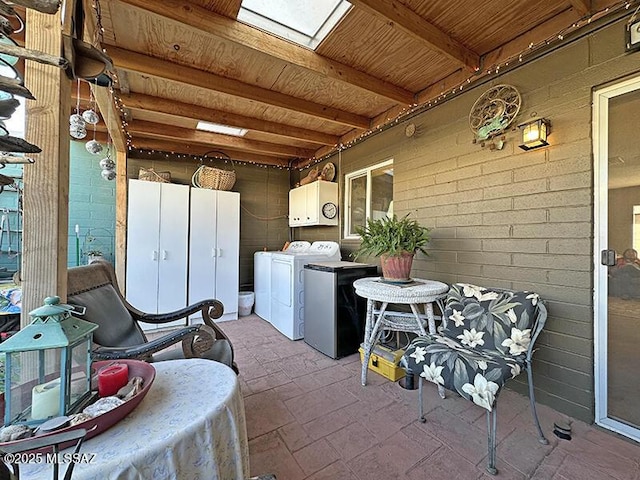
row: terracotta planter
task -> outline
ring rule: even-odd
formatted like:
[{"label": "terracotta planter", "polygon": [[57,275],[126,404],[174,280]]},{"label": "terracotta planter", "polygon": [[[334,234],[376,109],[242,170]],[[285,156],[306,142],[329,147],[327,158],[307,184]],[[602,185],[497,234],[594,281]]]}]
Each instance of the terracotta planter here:
[{"label": "terracotta planter", "polygon": [[388,281],[393,282],[405,282],[410,280],[410,274],[414,253],[405,252],[397,256],[389,256],[385,254],[380,256],[383,278]]}]

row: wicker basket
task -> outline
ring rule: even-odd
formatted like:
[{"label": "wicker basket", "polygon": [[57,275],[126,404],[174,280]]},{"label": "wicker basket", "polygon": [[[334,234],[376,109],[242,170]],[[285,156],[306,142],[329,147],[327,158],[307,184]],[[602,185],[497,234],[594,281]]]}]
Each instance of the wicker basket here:
[{"label": "wicker basket", "polygon": [[192,178],[192,185],[195,187],[217,190],[228,191],[232,189],[236,180],[236,174],[234,169],[233,171],[233,161],[225,154],[221,152],[216,152],[217,154],[222,156],[231,163],[232,170],[226,170],[214,167],[204,165],[200,165],[193,175]]},{"label": "wicker basket", "polygon": [[171,174],[169,171],[163,172],[157,172],[152,168],[148,169],[140,167],[139,172],[138,179],[141,180],[154,182],[171,183]]}]

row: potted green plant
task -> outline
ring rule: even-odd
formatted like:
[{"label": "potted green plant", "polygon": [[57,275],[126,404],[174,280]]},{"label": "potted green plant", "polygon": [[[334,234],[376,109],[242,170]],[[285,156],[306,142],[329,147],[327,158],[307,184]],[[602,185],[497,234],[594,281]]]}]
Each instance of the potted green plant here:
[{"label": "potted green plant", "polygon": [[429,228],[421,226],[416,220],[409,219],[409,214],[399,219],[396,215],[375,220],[369,219],[365,227],[356,227],[356,232],[361,236],[361,243],[359,247],[354,253],[354,257],[365,256],[380,256],[383,277],[386,281],[401,283],[411,281],[409,276],[414,256],[417,251],[427,254],[424,248],[429,243]]}]

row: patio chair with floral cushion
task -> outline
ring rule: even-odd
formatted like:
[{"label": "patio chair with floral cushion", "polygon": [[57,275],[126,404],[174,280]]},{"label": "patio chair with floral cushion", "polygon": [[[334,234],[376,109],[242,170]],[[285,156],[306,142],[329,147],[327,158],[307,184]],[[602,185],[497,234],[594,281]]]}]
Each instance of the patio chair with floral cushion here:
[{"label": "patio chair with floral cushion", "polygon": [[487,410],[488,446],[488,458],[487,471],[492,474],[498,473],[495,465],[497,414],[497,398],[501,389],[507,381],[519,375],[523,370],[527,371],[531,409],[541,444],[548,444],[540,426],[535,407],[532,367],[533,346],[546,321],[547,313],[544,303],[536,293],[479,287],[467,284],[453,284],[447,294],[443,316],[443,324],[438,328],[439,333],[416,337],[405,351],[402,362],[408,374],[419,376],[419,419],[424,423],[422,391],[423,378],[456,393]]}]

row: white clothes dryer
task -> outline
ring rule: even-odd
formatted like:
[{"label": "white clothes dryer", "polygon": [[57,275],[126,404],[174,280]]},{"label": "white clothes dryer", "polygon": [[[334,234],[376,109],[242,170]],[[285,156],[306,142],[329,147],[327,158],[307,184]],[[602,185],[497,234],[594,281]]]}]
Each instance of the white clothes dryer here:
[{"label": "white clothes dryer", "polygon": [[304,265],[320,261],[341,261],[340,249],[338,243],[331,241],[315,241],[307,251],[303,252],[273,252],[271,264],[271,324],[287,337],[293,340],[303,339],[304,335],[304,288],[313,288],[313,285],[304,286]]},{"label": "white clothes dryer", "polygon": [[[255,313],[266,321],[270,321],[271,315],[271,263],[273,253],[283,253],[285,252],[263,251],[258,251],[254,253],[254,278],[255,304]],[[310,249],[311,243],[306,241],[295,241],[289,244],[287,251],[302,253]]]}]

